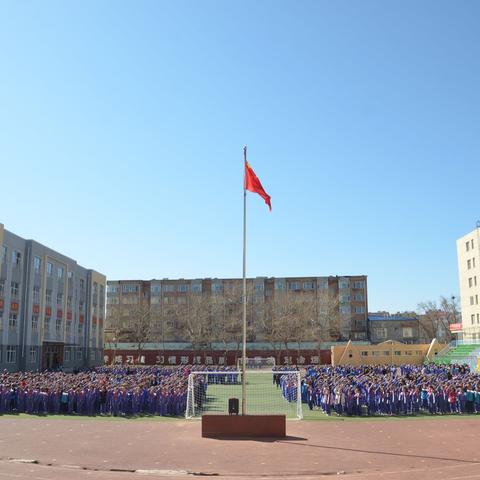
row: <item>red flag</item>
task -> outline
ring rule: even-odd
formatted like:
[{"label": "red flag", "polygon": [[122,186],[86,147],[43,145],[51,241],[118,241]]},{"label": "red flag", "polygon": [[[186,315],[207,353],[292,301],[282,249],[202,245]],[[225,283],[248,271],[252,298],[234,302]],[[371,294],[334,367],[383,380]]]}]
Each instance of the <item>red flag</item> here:
[{"label": "red flag", "polygon": [[264,190],[260,181],[251,167],[247,161],[245,161],[245,189],[252,192],[259,194],[263,198],[265,202],[268,206],[270,210],[272,209],[270,200],[271,198]]}]

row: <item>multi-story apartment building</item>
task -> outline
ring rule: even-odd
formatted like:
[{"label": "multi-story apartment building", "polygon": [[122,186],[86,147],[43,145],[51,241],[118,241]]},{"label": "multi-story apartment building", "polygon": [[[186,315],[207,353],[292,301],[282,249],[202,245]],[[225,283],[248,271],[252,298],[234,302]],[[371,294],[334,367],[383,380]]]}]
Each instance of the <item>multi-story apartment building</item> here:
[{"label": "multi-story apartment building", "polygon": [[[183,305],[190,305],[194,297],[210,298],[218,305],[220,299],[230,299],[222,304],[229,310],[238,325],[242,310],[234,308],[236,303],[240,307],[242,286],[242,279],[203,278],[199,279],[127,280],[109,281],[107,289],[107,317],[105,333],[108,341],[118,341],[120,336],[123,341],[134,341],[128,334],[137,320],[132,313],[142,305],[148,307],[153,317],[161,318],[152,328],[150,341],[188,341],[183,330],[179,326],[178,312]],[[327,293],[336,311],[331,313],[338,325],[336,339],[367,340],[367,276],[330,276],[328,277],[302,277],[274,278],[260,277],[247,279],[247,287],[251,304],[248,309],[249,341],[264,341],[268,339],[261,327],[261,321],[269,305],[282,298],[304,298],[322,306],[321,298],[326,298]],[[199,315],[199,307],[191,316]]]},{"label": "multi-story apartment building", "polygon": [[35,370],[62,366],[66,370],[103,364],[103,327],[105,315],[105,299],[106,277],[94,271],[83,268],[73,260],[33,240],[26,240],[8,231],[0,223],[0,370]]},{"label": "multi-story apartment building", "polygon": [[457,240],[457,253],[459,276],[461,301],[462,323],[462,331],[464,340],[480,340],[480,221],[474,230]]}]

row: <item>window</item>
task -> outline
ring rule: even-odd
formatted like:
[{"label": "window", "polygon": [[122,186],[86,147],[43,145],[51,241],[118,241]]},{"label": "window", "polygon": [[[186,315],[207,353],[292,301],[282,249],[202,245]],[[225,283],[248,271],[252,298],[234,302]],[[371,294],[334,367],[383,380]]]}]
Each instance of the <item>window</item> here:
[{"label": "window", "polygon": [[289,282],[288,285],[288,290],[300,290],[300,283],[298,282]]},{"label": "window", "polygon": [[474,248],[474,241],[472,238],[471,243],[471,247],[473,251]]},{"label": "window", "polygon": [[57,305],[61,306],[62,304],[63,306],[63,293],[57,293]]},{"label": "window", "polygon": [[51,318],[51,317],[46,316],[48,317],[45,317],[44,323],[44,327],[45,331],[47,331],[48,332],[50,328]]},{"label": "window", "polygon": [[318,289],[328,289],[328,280],[327,278],[323,278],[318,280],[317,281],[317,285]]},{"label": "window", "polygon": [[77,352],[77,360],[82,360],[83,356],[82,354],[82,350],[80,349],[78,349]]},{"label": "window", "polygon": [[29,353],[29,362],[31,363],[35,363],[36,361],[36,350],[35,346],[30,346]]},{"label": "window", "polygon": [[69,347],[65,347],[64,352],[64,361],[66,362],[70,362],[71,360],[71,349]]},{"label": "window", "polygon": [[477,312],[476,316],[477,318],[477,324],[479,324],[480,322],[480,316]]},{"label": "window", "polygon": [[7,248],[4,244],[2,247],[1,256],[1,263],[3,263],[3,264],[7,262]]},{"label": "window", "polygon": [[15,313],[10,313],[9,318],[9,329],[14,330],[12,329],[16,329],[17,323],[17,314]]},{"label": "window", "polygon": [[193,284],[191,287],[191,291],[194,293],[200,293],[202,290],[202,285],[200,284]]},{"label": "window", "polygon": [[349,305],[341,305],[340,308],[340,313],[343,314],[349,314],[351,313],[351,309]]},{"label": "window", "polygon": [[356,302],[357,301],[363,301],[363,295],[361,294],[355,294],[354,298]]},{"label": "window", "polygon": [[364,314],[365,312],[365,308],[362,306],[356,306],[355,309],[355,313],[358,314]]},{"label": "window", "polygon": [[356,281],[354,282],[353,283],[353,288],[356,289],[363,289],[364,287],[364,281]]},{"label": "window", "polygon": [[467,261],[467,268],[468,270],[471,269],[471,261],[469,258]]},{"label": "window", "polygon": [[126,284],[122,286],[122,292],[125,293],[136,293],[138,290],[138,286],[136,285]]},{"label": "window", "polygon": [[475,314],[471,314],[471,324],[474,324],[475,320]]},{"label": "window", "polygon": [[401,356],[402,352],[400,351],[394,351],[394,355],[397,356]]},{"label": "window", "polygon": [[59,334],[61,333],[62,325],[62,320],[57,318],[56,321],[56,333]]},{"label": "window", "polygon": [[374,327],[373,332],[374,330],[374,335],[379,339],[386,339],[387,337],[387,328],[381,327]]},{"label": "window", "polygon": [[5,280],[3,279],[1,280],[0,281],[0,297],[3,297],[4,296],[4,292]]},{"label": "window", "polygon": [[31,328],[32,332],[36,332],[38,329],[38,315],[32,315],[31,322]]},{"label": "window", "polygon": [[277,281],[279,282],[275,282],[275,289],[280,290],[285,290],[285,283],[281,281]]},{"label": "window", "polygon": [[47,262],[47,274],[48,276],[52,276],[53,268],[53,264],[51,262]]},{"label": "window", "polygon": [[69,296],[67,298],[67,310],[71,310],[72,304],[72,298],[73,297]]},{"label": "window", "polygon": [[368,351],[361,351],[361,356],[365,357],[368,356]]},{"label": "window", "polygon": [[466,251],[468,252],[470,248],[470,242],[468,242],[470,241],[466,242]]},{"label": "window", "polygon": [[[107,295],[111,293],[112,294],[117,294],[118,292],[118,286],[108,285],[107,288]],[[151,289],[153,289],[153,287],[157,287],[160,288],[159,284],[154,286],[152,286]]]},{"label": "window", "polygon": [[11,282],[11,295],[13,299],[16,299],[18,297],[19,291],[19,284],[16,282]]},{"label": "window", "polygon": [[47,289],[45,293],[45,300],[47,304],[51,304],[52,300],[52,290],[48,289]]},{"label": "window", "polygon": [[403,327],[402,330],[403,338],[411,338],[414,336],[413,333],[413,327]]},{"label": "window", "polygon": [[72,325],[71,321],[67,321],[66,326],[66,336],[69,337],[70,337],[71,333],[71,323]]},{"label": "window", "polygon": [[7,363],[11,364],[16,363],[16,347],[14,346],[7,346],[7,354],[6,359]]},{"label": "window", "polygon": [[15,250],[13,250],[12,253],[12,265],[15,267],[19,267],[21,264],[21,253]]},{"label": "window", "polygon": [[77,333],[80,337],[83,333],[83,324],[79,323],[77,327]]},{"label": "window", "polygon": [[470,296],[470,305],[473,305],[474,303],[474,297],[472,296]]},{"label": "window", "polygon": [[40,257],[35,256],[33,260],[33,265],[35,274],[36,273],[40,273],[41,265],[41,261]]},{"label": "window", "polygon": [[340,302],[345,303],[345,302],[349,302],[350,300],[350,295],[341,295],[340,298]]},{"label": "window", "polygon": [[349,287],[349,282],[347,280],[343,280],[339,282],[339,288],[342,289],[348,289]]},{"label": "window", "polygon": [[83,290],[85,287],[85,283],[84,279],[80,279],[79,284],[81,290]]},{"label": "window", "polygon": [[469,288],[471,288],[473,284],[473,279],[471,278],[468,279]]},{"label": "window", "polygon": [[63,267],[57,267],[57,278],[59,279],[63,279],[64,275],[64,271]]},{"label": "window", "polygon": [[189,286],[186,284],[182,284],[178,286],[178,291],[184,293],[185,293],[189,291]]},{"label": "window", "polygon": [[33,287],[33,303],[38,304],[40,301],[40,289],[37,285],[36,287]]},{"label": "window", "polygon": [[313,282],[304,282],[303,285],[303,289],[306,290],[312,290],[314,289],[314,285]]},{"label": "window", "polygon": [[73,279],[73,273],[72,271],[68,271],[68,275],[67,273],[68,279]]},{"label": "window", "polygon": [[223,285],[221,284],[212,284],[212,292],[217,293],[223,292],[222,291],[223,289]]}]

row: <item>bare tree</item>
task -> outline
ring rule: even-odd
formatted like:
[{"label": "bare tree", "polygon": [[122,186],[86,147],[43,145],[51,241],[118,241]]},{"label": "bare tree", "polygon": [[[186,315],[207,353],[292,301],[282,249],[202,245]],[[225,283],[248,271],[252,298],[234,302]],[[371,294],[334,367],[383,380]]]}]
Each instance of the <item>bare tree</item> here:
[{"label": "bare tree", "polygon": [[137,350],[137,362],[140,362],[140,353],[147,342],[151,341],[151,337],[153,324],[152,319],[153,318],[151,308],[149,304],[145,302],[141,302],[130,310],[130,323],[129,328],[132,341],[136,344]]},{"label": "bare tree", "polygon": [[339,308],[340,306],[338,294],[328,289],[319,290],[315,304],[315,311],[312,320],[311,327],[312,335],[317,346],[317,353],[320,359],[321,351],[321,347],[322,343],[339,339],[341,332],[341,320]]},{"label": "bare tree", "polygon": [[449,299],[441,295],[439,304],[435,301],[422,302],[417,306],[421,312],[419,316],[419,327],[423,335],[429,340],[436,338],[440,341],[449,342],[452,340],[452,334],[450,330],[450,325],[454,323],[458,323],[459,312],[458,299],[452,295]]}]

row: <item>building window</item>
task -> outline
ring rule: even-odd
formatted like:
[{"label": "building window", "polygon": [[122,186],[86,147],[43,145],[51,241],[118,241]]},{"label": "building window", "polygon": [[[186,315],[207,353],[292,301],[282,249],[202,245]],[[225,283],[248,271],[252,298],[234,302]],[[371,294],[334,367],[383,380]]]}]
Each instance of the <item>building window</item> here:
[{"label": "building window", "polygon": [[194,293],[198,293],[202,292],[202,285],[200,284],[193,284],[191,287],[191,291]]},{"label": "building window", "polygon": [[275,289],[280,290],[285,290],[285,284],[282,282],[275,282]]},{"label": "building window", "polygon": [[61,333],[62,325],[62,320],[57,318],[56,321],[56,333],[59,334]]},{"label": "building window", "polygon": [[66,362],[70,362],[71,360],[71,351],[69,347],[65,347],[64,352],[64,361]]},{"label": "building window", "polygon": [[40,257],[35,256],[33,260],[33,264],[34,270],[35,273],[39,273],[41,268],[41,261]]},{"label": "building window", "polygon": [[364,287],[364,281],[354,281],[353,284],[353,288],[356,289],[363,289]]},{"label": "building window", "polygon": [[340,295],[340,302],[345,303],[350,301],[350,295]]},{"label": "building window", "polygon": [[83,326],[80,322],[77,327],[77,333],[80,337],[83,333]]},{"label": "building window", "polygon": [[135,285],[126,284],[122,286],[122,292],[125,293],[135,293],[138,291],[138,287],[139,286]]},{"label": "building window", "polygon": [[19,284],[16,282],[11,282],[11,295],[13,299],[17,299],[19,292]]},{"label": "building window", "polygon": [[51,262],[47,262],[47,274],[48,276],[52,276],[53,268],[53,264]]},{"label": "building window", "polygon": [[470,243],[468,240],[466,243],[466,251],[468,252],[470,248]]},{"label": "building window", "polygon": [[73,273],[72,271],[68,271],[67,277],[69,278],[67,279],[73,279]]},{"label": "building window", "polygon": [[15,267],[19,267],[21,264],[21,253],[15,250],[13,250],[12,253],[12,265]]},{"label": "building window", "polygon": [[7,352],[6,361],[7,363],[12,364],[16,363],[16,347],[14,346],[7,346]]},{"label": "building window", "polygon": [[349,314],[351,313],[351,309],[349,305],[341,305],[340,308],[340,313],[343,314]]},{"label": "building window", "polygon": [[322,279],[317,280],[317,285],[318,289],[328,289],[328,279],[326,278]]},{"label": "building window", "polygon": [[1,256],[1,263],[4,264],[7,262],[7,248],[4,244],[2,247]]},{"label": "building window", "polygon": [[38,287],[33,287],[33,303],[38,304],[40,301],[40,288]]},{"label": "building window", "polygon": [[12,329],[16,329],[17,323],[17,314],[15,313],[10,313],[9,318],[9,329],[14,330]]},{"label": "building window", "polygon": [[189,286],[186,284],[182,284],[178,286],[178,291],[184,293],[185,293],[189,291]]},{"label": "building window", "polygon": [[471,261],[469,258],[467,261],[467,269],[470,270],[471,268]]},{"label": "building window", "polygon": [[471,324],[474,324],[475,320],[475,314],[471,314]]},{"label": "building window", "polygon": [[[118,286],[108,285],[107,288],[107,296],[109,293],[113,294],[117,294],[118,292]],[[157,287],[156,285],[155,287]]]},{"label": "building window", "polygon": [[355,294],[354,299],[355,297],[355,301],[363,301],[363,295],[361,294]]},{"label": "building window", "polygon": [[83,356],[82,354],[82,350],[79,348],[77,351],[77,360],[82,360]]},{"label": "building window", "polygon": [[471,288],[473,284],[473,279],[470,277],[468,280],[469,288]]},{"label": "building window", "polygon": [[472,238],[471,243],[471,247],[473,251],[474,248],[474,241]]},{"label": "building window", "polygon": [[36,361],[36,347],[34,346],[30,346],[29,353],[29,362],[31,363],[35,363]]},{"label": "building window", "polygon": [[300,283],[298,282],[289,282],[288,285],[288,290],[300,290]]},{"label": "building window", "polygon": [[381,327],[375,327],[373,330],[375,337],[379,339],[386,339],[387,337],[387,328]]},{"label": "building window", "polygon": [[361,351],[361,356],[365,357],[368,356],[368,351]]},{"label": "building window", "polygon": [[313,282],[304,282],[303,285],[303,289],[306,290],[312,290],[314,289],[314,285]]},{"label": "building window", "polygon": [[57,305],[61,306],[62,304],[63,306],[63,293],[57,293]]},{"label": "building window", "polygon": [[345,280],[339,282],[339,288],[342,289],[348,289],[349,287],[349,282]]},{"label": "building window", "polygon": [[402,330],[403,338],[413,338],[413,327],[403,327]]},{"label": "building window", "polygon": [[31,322],[31,326],[32,332],[36,332],[38,329],[38,315],[32,315]]},{"label": "building window", "polygon": [[85,283],[84,279],[80,279],[79,283],[81,291],[82,290],[85,288]]},{"label": "building window", "polygon": [[472,296],[470,296],[470,305],[474,305],[474,297]]},{"label": "building window", "polygon": [[59,279],[63,279],[64,275],[64,271],[63,267],[57,267],[57,278]]},{"label": "building window", "polygon": [[365,308],[362,306],[356,306],[355,309],[355,313],[358,314],[364,314],[365,312]]},{"label": "building window", "polygon": [[4,297],[5,280],[3,279],[1,279],[0,282],[0,297]]},{"label": "building window", "polygon": [[51,318],[52,317],[47,316],[44,320],[44,330],[48,332],[50,328]]},{"label": "building window", "polygon": [[45,293],[45,300],[47,304],[51,304],[52,300],[52,290],[48,289],[47,289]]}]

